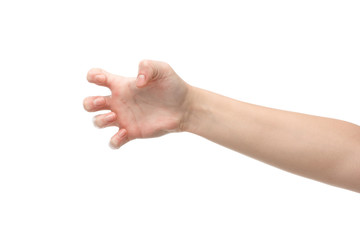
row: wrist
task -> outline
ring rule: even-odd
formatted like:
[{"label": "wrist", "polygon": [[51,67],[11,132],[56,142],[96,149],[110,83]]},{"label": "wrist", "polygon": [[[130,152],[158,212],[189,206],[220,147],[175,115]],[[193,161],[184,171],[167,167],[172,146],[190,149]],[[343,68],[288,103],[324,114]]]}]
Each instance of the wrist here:
[{"label": "wrist", "polygon": [[196,122],[197,117],[198,119],[199,112],[198,110],[201,104],[200,95],[201,97],[201,89],[194,87],[190,85],[187,85],[188,89],[186,97],[184,101],[183,108],[182,117],[181,119],[179,128],[180,132],[193,132],[197,125]]}]

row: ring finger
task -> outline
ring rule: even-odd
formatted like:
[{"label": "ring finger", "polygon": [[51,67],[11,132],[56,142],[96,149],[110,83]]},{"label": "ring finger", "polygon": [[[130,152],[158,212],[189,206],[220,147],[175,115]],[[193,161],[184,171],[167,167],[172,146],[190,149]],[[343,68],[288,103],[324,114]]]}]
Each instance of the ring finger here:
[{"label": "ring finger", "polygon": [[86,111],[91,112],[102,110],[109,110],[110,108],[110,101],[111,97],[109,96],[92,96],[84,99],[83,104],[84,107]]},{"label": "ring finger", "polygon": [[116,121],[116,114],[113,112],[108,112],[110,113],[102,114],[98,115],[94,117],[93,121],[95,126],[101,128],[112,126],[117,126]]}]

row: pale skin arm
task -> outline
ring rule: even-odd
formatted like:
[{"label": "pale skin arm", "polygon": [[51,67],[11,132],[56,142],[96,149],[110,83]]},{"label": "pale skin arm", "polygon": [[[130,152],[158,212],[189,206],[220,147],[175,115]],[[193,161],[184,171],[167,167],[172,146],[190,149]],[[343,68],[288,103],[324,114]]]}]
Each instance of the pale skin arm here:
[{"label": "pale skin arm", "polygon": [[89,97],[84,100],[84,106],[87,111],[111,110],[111,112],[96,116],[93,122],[99,127],[116,126],[120,129],[112,138],[110,143],[113,148],[118,148],[129,141],[138,138],[156,137],[171,132],[187,131],[201,136],[228,148],[284,170],[332,185],[360,192],[360,127],[354,124],[338,120],[279,110],[259,106],[239,101],[191,86],[183,81],[167,63],[145,60],[140,63],[138,78],[127,78],[111,74],[99,69],[90,70],[87,77],[89,82],[108,87],[112,90],[112,96],[102,97]]}]

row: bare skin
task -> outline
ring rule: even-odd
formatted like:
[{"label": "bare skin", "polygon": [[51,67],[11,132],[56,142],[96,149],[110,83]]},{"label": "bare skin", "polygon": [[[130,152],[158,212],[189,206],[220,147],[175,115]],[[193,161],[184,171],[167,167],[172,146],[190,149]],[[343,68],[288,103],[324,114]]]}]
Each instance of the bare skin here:
[{"label": "bare skin", "polygon": [[191,86],[181,79],[167,63],[145,60],[139,63],[139,72],[137,78],[129,78],[111,74],[101,69],[91,69],[88,73],[87,78],[89,82],[108,87],[112,92],[111,96],[105,96],[89,97],[84,100],[84,107],[87,111],[110,110],[109,113],[99,115],[94,118],[94,122],[98,127],[117,126],[120,130],[110,139],[110,145],[114,148],[119,148],[127,142],[134,139],[156,137],[172,132],[179,132],[186,131],[199,135],[219,144],[284,170],[306,177],[336,186],[360,192],[360,127],[354,124],[338,120],[273,109],[246,103],[229,98]]},{"label": "bare skin", "polygon": [[110,145],[114,148],[118,148],[131,140],[138,138],[146,138],[157,137],[170,132],[180,131],[180,123],[187,108],[186,104],[189,87],[172,69],[167,63],[144,60],[139,64],[139,74],[137,78],[132,78],[124,77],[108,73],[101,69],[91,69],[88,73],[87,78],[89,82],[108,87],[112,92],[111,96],[97,96],[84,99],[84,108],[88,111],[92,112],[102,110],[111,110],[111,112],[99,115],[94,118],[94,124],[101,128],[111,126],[115,126],[119,127],[119,131],[111,138]]}]

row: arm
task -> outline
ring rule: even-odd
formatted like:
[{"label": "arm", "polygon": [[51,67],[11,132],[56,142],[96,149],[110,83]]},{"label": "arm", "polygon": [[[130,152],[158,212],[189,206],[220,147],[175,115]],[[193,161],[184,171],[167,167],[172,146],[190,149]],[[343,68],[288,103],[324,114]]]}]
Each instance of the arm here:
[{"label": "arm", "polygon": [[111,126],[119,127],[119,131],[111,138],[110,145],[114,148],[118,148],[128,142],[137,138],[157,137],[172,132],[187,131],[196,134],[241,153],[290,172],[337,186],[360,192],[360,126],[337,120],[278,110],[254,105],[238,101],[213,93],[193,87],[184,82],[167,63],[146,60],[139,63],[139,72],[137,78],[124,77],[112,74],[100,69],[93,69],[89,71],[87,78],[89,82],[110,88],[111,96],[95,96],[84,99],[84,108],[88,111],[110,110],[110,112],[95,116],[94,121],[95,125],[101,128]]},{"label": "arm", "polygon": [[337,186],[360,192],[360,127],[356,125],[343,121],[268,108],[238,101],[200,89],[191,87],[191,104],[182,125],[183,130],[199,135],[219,144],[284,170],[306,177]]}]

